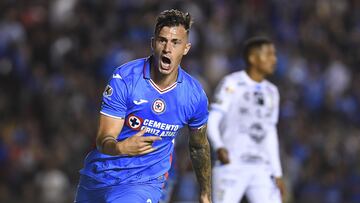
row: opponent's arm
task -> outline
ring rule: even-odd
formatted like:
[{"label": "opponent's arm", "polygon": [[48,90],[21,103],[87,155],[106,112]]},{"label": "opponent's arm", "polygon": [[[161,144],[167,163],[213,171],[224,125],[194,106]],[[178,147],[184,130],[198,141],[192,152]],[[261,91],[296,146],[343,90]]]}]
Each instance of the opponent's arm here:
[{"label": "opponent's arm", "polygon": [[273,171],[272,173],[274,178],[275,178],[275,182],[281,193],[283,200],[286,198],[286,187],[283,181],[282,176],[282,169],[281,164],[280,157],[279,138],[277,130],[277,125],[279,117],[280,96],[277,88],[275,88],[273,92],[273,95],[275,103],[276,108],[274,110],[273,116],[272,116],[270,124],[269,122],[268,134],[267,139],[265,139],[268,150],[269,157],[271,166]]},{"label": "opponent's arm", "polygon": [[229,154],[228,155],[228,150],[226,149],[221,137],[220,127],[220,123],[223,118],[223,113],[218,110],[211,110],[209,114],[208,124],[209,128],[207,133],[212,145],[215,150],[217,154],[217,157],[222,164],[226,164],[230,163]]},{"label": "opponent's arm", "polygon": [[286,188],[282,178],[282,170],[280,158],[279,145],[278,135],[277,130],[275,125],[269,127],[268,137],[267,135],[266,143],[268,150],[270,164],[272,168],[272,172],[274,179],[275,177],[275,182],[281,193],[283,199],[285,198],[286,194]]},{"label": "opponent's arm", "polygon": [[157,140],[159,140],[162,138],[155,136],[148,136],[144,137],[145,131],[146,133],[146,128],[138,132],[134,135],[120,142],[117,141],[117,137],[121,131],[124,124],[124,119],[110,117],[102,114],[101,113],[99,121],[99,127],[97,135],[96,140],[97,149],[102,153],[115,156],[116,155],[128,155],[132,156],[145,154],[153,151],[157,148],[152,148],[152,143]]},{"label": "opponent's arm", "polygon": [[209,143],[206,134],[206,130],[207,126],[205,125],[200,128],[196,129],[190,129],[190,135],[189,142],[190,154],[192,162],[193,168],[195,172],[200,188],[200,202],[203,203],[211,202],[211,169],[210,148]]},{"label": "opponent's arm", "polygon": [[211,105],[208,121],[208,135],[211,142],[213,148],[216,152],[218,160],[223,164],[229,164],[230,162],[229,153],[226,147],[222,137],[222,133],[220,129],[220,124],[224,117],[230,109],[231,103],[233,102],[234,94],[234,88],[236,85],[228,77],[224,77],[218,85],[215,92],[214,97],[214,101]]}]

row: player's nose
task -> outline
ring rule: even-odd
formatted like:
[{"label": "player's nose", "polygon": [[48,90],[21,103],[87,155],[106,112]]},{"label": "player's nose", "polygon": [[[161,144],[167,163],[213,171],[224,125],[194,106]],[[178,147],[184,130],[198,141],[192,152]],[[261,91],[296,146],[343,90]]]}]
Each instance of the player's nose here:
[{"label": "player's nose", "polygon": [[163,52],[166,53],[172,52],[171,51],[171,46],[169,42],[165,44],[163,48]]}]

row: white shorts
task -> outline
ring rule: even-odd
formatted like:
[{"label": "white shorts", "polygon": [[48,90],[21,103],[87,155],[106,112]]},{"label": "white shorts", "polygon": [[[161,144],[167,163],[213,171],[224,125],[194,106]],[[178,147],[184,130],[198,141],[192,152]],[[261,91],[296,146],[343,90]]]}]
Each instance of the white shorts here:
[{"label": "white shorts", "polygon": [[214,203],[238,203],[242,198],[245,194],[247,198],[250,203],[281,203],[281,195],[279,190],[276,185],[275,180],[271,177],[270,173],[267,169],[267,166],[263,164],[246,164],[234,166],[232,165],[227,165],[215,166],[213,170],[213,196]]}]

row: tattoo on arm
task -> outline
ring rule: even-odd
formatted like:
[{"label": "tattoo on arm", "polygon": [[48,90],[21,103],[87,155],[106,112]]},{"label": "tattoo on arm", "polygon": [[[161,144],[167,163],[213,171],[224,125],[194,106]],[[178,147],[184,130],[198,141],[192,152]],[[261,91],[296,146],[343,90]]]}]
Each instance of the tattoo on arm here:
[{"label": "tattoo on arm", "polygon": [[110,135],[104,135],[106,136],[99,137],[97,138],[96,143],[98,151],[105,154],[112,155],[116,155],[115,151],[115,147],[117,142],[116,138]]},{"label": "tattoo on arm", "polygon": [[195,171],[196,175],[200,188],[200,194],[207,195],[211,200],[211,169],[210,148],[209,143],[206,134],[206,125],[198,129],[194,129],[190,130],[189,146],[190,150],[190,154],[194,171]]}]

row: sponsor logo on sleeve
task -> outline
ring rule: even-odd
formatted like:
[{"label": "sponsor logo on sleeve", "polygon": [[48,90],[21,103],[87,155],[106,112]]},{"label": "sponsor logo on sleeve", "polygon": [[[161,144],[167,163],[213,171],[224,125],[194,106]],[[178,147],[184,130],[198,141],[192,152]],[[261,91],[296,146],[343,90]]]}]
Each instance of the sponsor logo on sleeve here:
[{"label": "sponsor logo on sleeve", "polygon": [[225,92],[229,94],[231,94],[235,92],[235,89],[233,87],[229,86],[228,86],[226,87],[225,88]]},{"label": "sponsor logo on sleeve", "polygon": [[108,97],[110,97],[113,93],[113,88],[109,85],[107,85],[103,93],[103,96]]}]

